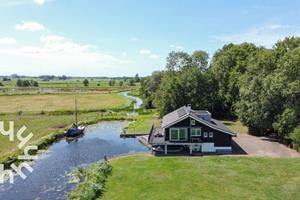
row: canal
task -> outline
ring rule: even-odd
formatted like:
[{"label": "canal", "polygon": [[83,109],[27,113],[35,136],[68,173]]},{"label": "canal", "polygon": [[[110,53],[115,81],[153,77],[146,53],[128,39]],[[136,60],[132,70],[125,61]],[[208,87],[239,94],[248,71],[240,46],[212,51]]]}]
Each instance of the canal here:
[{"label": "canal", "polygon": [[[15,181],[13,185],[8,183],[0,185],[0,200],[29,200],[62,199],[66,199],[67,193],[76,187],[76,184],[70,182],[70,177],[67,175],[73,170],[80,166],[86,167],[92,163],[102,159],[104,156],[113,157],[124,154],[142,152],[146,152],[150,151],[135,138],[128,138],[126,139],[120,138],[120,133],[122,132],[122,128],[130,122],[124,121],[112,121],[108,122],[102,122],[88,127],[84,136],[76,141],[69,143],[64,140],[57,142],[50,146],[47,152],[40,155],[38,159],[34,162],[33,167],[34,171],[31,173],[25,173],[28,177],[24,180],[19,177],[15,177]],[[135,97],[129,97],[134,99],[140,104],[135,106],[138,109],[142,100]],[[128,96],[127,92],[121,95]]]}]

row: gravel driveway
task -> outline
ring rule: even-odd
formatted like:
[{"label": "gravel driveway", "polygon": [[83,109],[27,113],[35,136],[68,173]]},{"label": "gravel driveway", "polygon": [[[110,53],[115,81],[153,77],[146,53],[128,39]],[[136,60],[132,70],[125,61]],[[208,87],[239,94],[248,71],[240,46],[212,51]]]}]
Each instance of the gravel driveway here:
[{"label": "gravel driveway", "polygon": [[284,157],[299,157],[300,154],[294,150],[287,147],[269,138],[263,137],[258,137],[250,135],[244,134],[238,134],[238,136],[233,138],[233,139],[236,144],[234,149],[236,149],[240,153],[241,151],[246,154],[248,155],[263,156]]}]

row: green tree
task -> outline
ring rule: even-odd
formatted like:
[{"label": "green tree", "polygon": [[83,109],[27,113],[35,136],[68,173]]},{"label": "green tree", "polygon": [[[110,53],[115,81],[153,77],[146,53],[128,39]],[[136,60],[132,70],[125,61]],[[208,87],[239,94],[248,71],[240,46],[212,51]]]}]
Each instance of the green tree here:
[{"label": "green tree", "polygon": [[140,82],[140,78],[138,74],[136,74],[134,78],[134,81],[137,82],[135,83]]},{"label": "green tree", "polygon": [[141,78],[141,82],[140,93],[143,95],[144,99],[144,103],[146,108],[153,108],[153,103],[155,96],[157,90],[161,82],[162,77],[164,76],[164,72],[158,71],[154,71],[151,76],[146,77],[142,79]]},{"label": "green tree", "polygon": [[39,83],[36,81],[34,81],[33,84],[34,87],[39,87]]},{"label": "green tree", "polygon": [[129,79],[129,81],[128,85],[131,86],[135,86],[135,82],[134,79],[130,78],[132,79]]},{"label": "green tree", "polygon": [[16,86],[21,87],[23,86],[23,81],[20,79],[18,79],[16,83]]},{"label": "green tree", "polygon": [[182,52],[177,52],[173,51],[168,55],[167,60],[166,69],[170,71],[178,71],[184,68],[191,66],[192,61],[190,55],[188,53]]},{"label": "green tree", "polygon": [[85,85],[83,86],[88,86],[89,84],[89,83],[88,79],[84,79],[83,84]]},{"label": "green tree", "polygon": [[192,65],[192,66],[196,66],[200,68],[203,71],[207,70],[208,65],[208,61],[209,57],[208,53],[204,51],[196,51],[191,55]]},{"label": "green tree", "polygon": [[239,79],[246,71],[248,67],[251,60],[255,56],[258,49],[254,44],[244,43],[238,45],[230,44],[226,45],[215,53],[212,59],[211,68],[216,78],[219,82],[219,92],[227,109],[226,112],[230,112],[234,113],[234,104],[239,101]]}]

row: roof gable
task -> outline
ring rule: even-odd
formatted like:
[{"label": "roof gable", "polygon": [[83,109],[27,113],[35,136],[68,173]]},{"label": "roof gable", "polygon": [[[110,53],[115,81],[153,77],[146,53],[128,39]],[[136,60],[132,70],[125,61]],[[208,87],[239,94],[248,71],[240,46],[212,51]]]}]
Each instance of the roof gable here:
[{"label": "roof gable", "polygon": [[215,130],[217,130],[230,135],[235,136],[236,134],[228,128],[221,122],[217,120],[213,119],[211,119],[211,122],[204,120],[199,117],[193,112],[189,112],[186,108],[185,106],[182,107],[164,116],[163,119],[162,128],[167,128],[189,117],[190,117],[199,122]]}]

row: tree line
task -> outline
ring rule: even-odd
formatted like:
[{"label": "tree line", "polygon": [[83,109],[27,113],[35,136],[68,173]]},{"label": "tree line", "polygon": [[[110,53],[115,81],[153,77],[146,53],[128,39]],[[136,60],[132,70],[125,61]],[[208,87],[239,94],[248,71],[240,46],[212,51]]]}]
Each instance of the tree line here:
[{"label": "tree line", "polygon": [[295,148],[300,148],[300,37],[288,37],[278,42],[271,48],[267,48],[255,45],[251,43],[233,44],[227,44],[215,52],[209,64],[209,55],[204,51],[196,51],[191,54],[184,52],[171,52],[168,56],[165,70],[153,72],[151,76],[146,77],[141,80],[141,93],[145,99],[145,106],[149,108],[153,107],[157,108],[161,116],[176,109],[181,106],[191,103],[194,109],[205,109],[210,111],[215,118],[226,117],[238,118],[243,124],[249,127],[249,132],[258,135],[266,135],[275,133],[278,138],[288,142],[292,142]]}]

